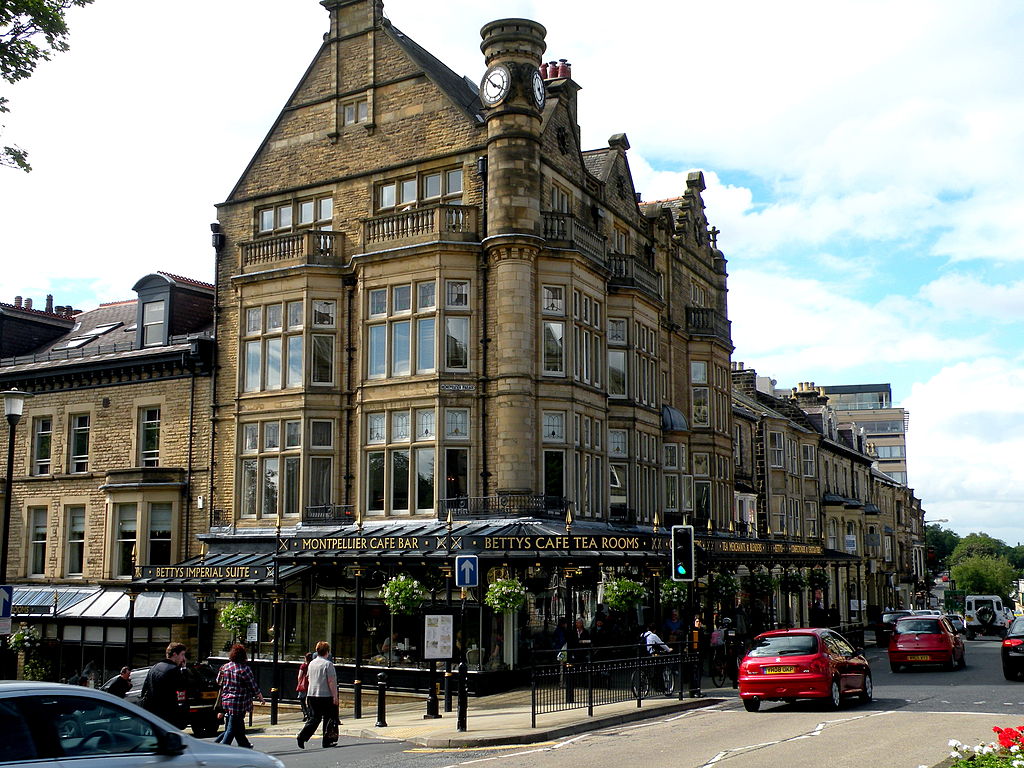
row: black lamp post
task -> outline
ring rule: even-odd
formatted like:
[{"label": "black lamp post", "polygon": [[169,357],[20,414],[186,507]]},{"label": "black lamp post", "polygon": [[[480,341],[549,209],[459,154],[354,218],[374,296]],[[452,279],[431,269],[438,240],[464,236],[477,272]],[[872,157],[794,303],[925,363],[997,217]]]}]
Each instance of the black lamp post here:
[{"label": "black lamp post", "polygon": [[13,467],[16,427],[21,418],[25,400],[33,395],[13,388],[12,390],[0,392],[4,402],[4,410],[9,426],[9,432],[2,532],[0,540],[0,583],[5,583],[7,579],[7,571],[9,544],[9,536],[13,489]]}]

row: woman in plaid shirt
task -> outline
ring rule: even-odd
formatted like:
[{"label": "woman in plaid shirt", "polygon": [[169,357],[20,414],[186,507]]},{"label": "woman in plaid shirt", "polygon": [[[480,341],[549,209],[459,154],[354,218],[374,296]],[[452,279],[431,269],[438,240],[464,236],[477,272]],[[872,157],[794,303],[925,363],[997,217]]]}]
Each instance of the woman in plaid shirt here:
[{"label": "woman in plaid shirt", "polygon": [[217,679],[221,686],[220,701],[226,718],[225,731],[215,739],[219,743],[230,744],[234,738],[240,747],[252,748],[251,742],[247,739],[245,729],[245,716],[252,708],[254,697],[263,703],[264,698],[258,687],[251,669],[247,664],[247,657],[245,649],[241,644],[234,644],[229,653],[229,662],[219,669]]}]

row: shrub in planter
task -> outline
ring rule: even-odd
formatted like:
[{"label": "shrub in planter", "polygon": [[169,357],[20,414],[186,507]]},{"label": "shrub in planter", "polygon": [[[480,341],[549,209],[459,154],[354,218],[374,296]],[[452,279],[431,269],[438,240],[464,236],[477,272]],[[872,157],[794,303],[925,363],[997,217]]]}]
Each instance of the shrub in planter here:
[{"label": "shrub in planter", "polygon": [[414,578],[406,574],[401,574],[388,580],[380,590],[380,597],[391,612],[397,615],[407,615],[415,613],[427,595],[425,588]]},{"label": "shrub in planter", "polygon": [[807,581],[801,572],[797,570],[789,570],[782,574],[779,581],[780,588],[784,593],[793,594],[800,593],[807,585]]},{"label": "shrub in planter", "polygon": [[518,611],[526,602],[526,590],[523,584],[516,578],[498,579],[489,585],[484,597],[485,604],[493,610],[499,613],[506,613]]},{"label": "shrub in planter", "polygon": [[624,611],[630,609],[642,602],[646,594],[646,589],[641,583],[625,577],[618,577],[605,582],[604,589],[604,602],[610,609]]},{"label": "shrub in planter", "polygon": [[776,579],[771,576],[770,572],[764,569],[753,571],[743,578],[743,588],[749,595],[760,596],[770,595],[774,590],[777,584]]}]

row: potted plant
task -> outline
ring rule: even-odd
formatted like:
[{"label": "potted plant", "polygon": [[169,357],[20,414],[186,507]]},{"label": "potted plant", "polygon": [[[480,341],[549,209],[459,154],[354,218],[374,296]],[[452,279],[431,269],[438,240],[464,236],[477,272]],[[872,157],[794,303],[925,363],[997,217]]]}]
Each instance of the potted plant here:
[{"label": "potted plant", "polygon": [[780,589],[785,593],[790,594],[797,594],[807,587],[807,581],[803,575],[799,570],[787,570],[781,576],[779,582]]},{"label": "potted plant", "polygon": [[233,641],[244,637],[248,627],[257,621],[257,613],[254,605],[250,603],[240,602],[238,603],[231,603],[221,609],[219,616],[220,624],[231,633]]},{"label": "potted plant", "polygon": [[388,580],[380,590],[380,596],[392,614],[403,615],[414,614],[427,596],[427,592],[420,582],[406,574],[401,574]]},{"label": "potted plant", "polygon": [[618,577],[605,582],[604,587],[604,601],[607,606],[614,610],[626,611],[641,603],[646,593],[646,589],[641,583],[625,577]]},{"label": "potted plant", "polygon": [[516,578],[508,578],[506,579],[497,579],[489,585],[484,597],[485,604],[497,613],[509,613],[517,611],[526,603],[526,587]]}]

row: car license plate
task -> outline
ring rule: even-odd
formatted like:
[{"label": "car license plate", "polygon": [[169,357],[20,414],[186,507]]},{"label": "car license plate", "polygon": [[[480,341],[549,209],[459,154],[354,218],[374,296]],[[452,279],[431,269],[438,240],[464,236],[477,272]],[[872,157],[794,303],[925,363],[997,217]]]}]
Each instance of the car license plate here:
[{"label": "car license plate", "polygon": [[795,666],[783,665],[785,666],[768,666],[763,668],[763,674],[779,674],[794,673],[796,669]]},{"label": "car license plate", "polygon": [[201,699],[216,699],[218,691],[205,691],[201,693]]},{"label": "car license plate", "polygon": [[926,661],[930,660],[930,656],[926,654],[919,654],[915,655],[908,655],[907,658],[908,661]]}]

